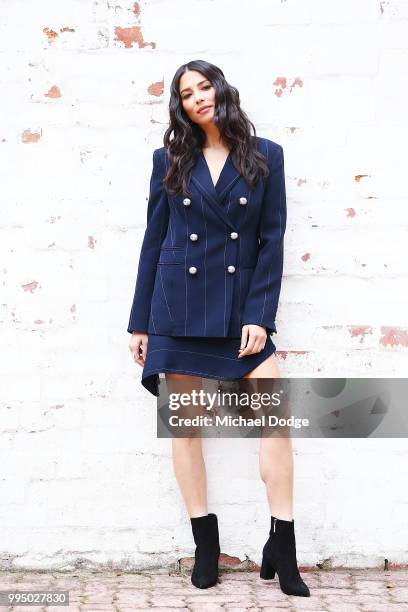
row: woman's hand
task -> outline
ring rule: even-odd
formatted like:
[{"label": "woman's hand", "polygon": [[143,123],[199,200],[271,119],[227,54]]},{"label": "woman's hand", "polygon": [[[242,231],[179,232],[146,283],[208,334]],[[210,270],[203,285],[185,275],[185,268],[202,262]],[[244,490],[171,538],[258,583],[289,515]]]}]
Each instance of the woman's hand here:
[{"label": "woman's hand", "polygon": [[144,332],[139,332],[135,331],[137,332],[133,332],[129,344],[129,349],[133,356],[134,361],[143,367],[145,362],[147,352],[148,340],[148,334]]},{"label": "woman's hand", "polygon": [[242,328],[241,344],[238,357],[239,358],[262,351],[265,345],[267,337],[266,328],[264,327],[253,324],[245,324]]}]

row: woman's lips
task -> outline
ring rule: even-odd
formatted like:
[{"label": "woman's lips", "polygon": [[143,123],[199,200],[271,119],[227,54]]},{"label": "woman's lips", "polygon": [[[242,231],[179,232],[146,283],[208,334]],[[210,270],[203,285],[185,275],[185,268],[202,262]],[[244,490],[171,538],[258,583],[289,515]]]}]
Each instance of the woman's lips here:
[{"label": "woman's lips", "polygon": [[202,114],[208,111],[211,107],[212,106],[208,106],[204,107],[197,112],[200,114]]}]

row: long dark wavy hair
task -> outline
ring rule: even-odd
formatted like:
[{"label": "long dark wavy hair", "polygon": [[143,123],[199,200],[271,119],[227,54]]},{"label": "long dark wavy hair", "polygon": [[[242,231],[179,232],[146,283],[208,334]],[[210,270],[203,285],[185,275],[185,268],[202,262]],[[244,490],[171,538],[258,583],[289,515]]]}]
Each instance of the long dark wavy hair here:
[{"label": "long dark wavy hair", "polygon": [[[265,156],[256,150],[256,129],[240,106],[239,91],[227,82],[221,69],[213,64],[203,60],[194,60],[180,66],[175,73],[170,88],[169,115],[170,119],[168,127],[163,138],[163,143],[167,151],[168,171],[162,182],[169,193],[191,195],[187,187],[196,158],[205,144],[205,133],[199,125],[190,120],[183,107],[179,89],[179,82],[182,75],[189,70],[195,70],[204,75],[211,83],[215,90],[215,96],[214,123],[219,130],[221,139],[231,151],[231,159],[235,167],[241,174],[250,189],[254,188],[261,174],[268,177],[269,169]],[[254,132],[251,136],[251,127]]]}]

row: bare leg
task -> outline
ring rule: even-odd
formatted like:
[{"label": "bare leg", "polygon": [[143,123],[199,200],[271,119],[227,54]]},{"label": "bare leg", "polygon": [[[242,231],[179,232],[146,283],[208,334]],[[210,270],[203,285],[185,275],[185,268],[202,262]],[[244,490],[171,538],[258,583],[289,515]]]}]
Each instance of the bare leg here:
[{"label": "bare leg", "polygon": [[[207,478],[205,464],[202,451],[202,439],[199,437],[173,437],[172,442],[173,466],[175,475],[188,513],[190,518],[203,516],[208,514],[207,501]],[[170,393],[187,393],[190,387],[197,388],[197,377],[186,375],[171,374],[167,373],[166,378],[168,388]],[[188,416],[192,416],[190,408]]]},{"label": "bare leg", "polygon": [[[189,516],[194,540],[196,547],[194,554],[194,565],[191,575],[191,583],[198,588],[208,588],[217,584],[218,578],[218,563],[220,552],[218,525],[217,515],[207,512],[207,481],[206,470],[202,450],[201,427],[187,427],[181,430],[181,435],[186,437],[175,435],[172,439],[173,462],[174,470]],[[188,393],[194,390],[201,391],[201,377],[180,374],[166,373],[166,381],[169,393]],[[177,414],[179,418],[189,418],[204,414],[205,406],[199,406],[189,403],[188,407],[182,404],[178,407]]]},{"label": "bare leg", "polygon": [[270,511],[271,515],[278,518],[289,521],[293,519],[293,451],[291,442],[291,438],[272,438],[264,437],[260,439],[260,446],[259,465],[261,478],[265,482]]},{"label": "bare leg", "polygon": [[[265,484],[268,501],[271,515],[286,520],[293,520],[293,454],[292,441],[290,437],[261,437],[259,459],[260,475]],[[252,371],[246,374],[244,378],[277,378],[281,377],[277,364],[276,358],[273,354]]]}]

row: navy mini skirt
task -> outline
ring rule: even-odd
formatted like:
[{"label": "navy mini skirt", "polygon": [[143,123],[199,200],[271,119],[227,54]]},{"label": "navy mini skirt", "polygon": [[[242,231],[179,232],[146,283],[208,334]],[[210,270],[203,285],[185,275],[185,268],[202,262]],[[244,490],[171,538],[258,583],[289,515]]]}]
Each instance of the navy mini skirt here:
[{"label": "navy mini skirt", "polygon": [[142,385],[155,396],[159,396],[159,373],[174,373],[192,375],[205,378],[234,380],[239,379],[256,367],[277,350],[270,336],[267,335],[265,346],[261,352],[238,358],[241,339],[226,337],[178,337],[163,335],[149,334],[147,353],[142,374]]}]

